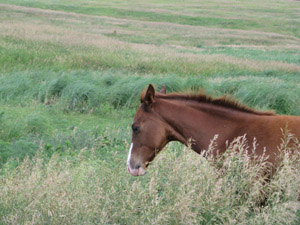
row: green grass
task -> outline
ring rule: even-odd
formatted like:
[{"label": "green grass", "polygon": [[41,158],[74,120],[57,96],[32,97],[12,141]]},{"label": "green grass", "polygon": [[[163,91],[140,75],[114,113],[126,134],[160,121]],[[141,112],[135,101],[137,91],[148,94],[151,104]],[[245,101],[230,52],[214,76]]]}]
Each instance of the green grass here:
[{"label": "green grass", "polygon": [[[216,70],[202,63],[196,63],[182,57],[178,58],[167,58],[162,59],[154,55],[150,55],[150,60],[144,60],[145,57],[140,53],[136,51],[124,50],[108,50],[104,48],[95,49],[91,47],[67,47],[62,45],[42,42],[32,41],[14,40],[14,38],[10,37],[3,40],[3,47],[1,50],[1,56],[0,60],[3,65],[2,72],[11,71],[21,71],[29,68],[34,70],[47,68],[48,69],[57,70],[84,69],[97,69],[101,70],[114,68],[115,69],[124,70],[128,73],[132,72],[145,73],[172,73],[185,75],[195,75],[200,73],[204,75],[212,75]],[[226,72],[229,70],[236,71],[240,71],[240,66],[236,65],[221,63],[217,69],[219,73]],[[249,72],[246,68],[244,72],[245,73]],[[209,63],[214,64],[215,62]]]},{"label": "green grass", "polygon": [[[40,71],[36,72],[12,73],[1,78],[0,80],[3,85],[0,89],[1,102],[0,135],[3,149],[1,164],[5,163],[10,158],[23,158],[27,154],[34,155],[39,149],[36,143],[43,142],[44,138],[48,139],[58,133],[68,136],[73,129],[94,134],[98,137],[105,130],[122,128],[128,131],[136,108],[139,103],[139,94],[150,82],[158,88],[165,84],[168,92],[192,89],[196,90],[203,89],[209,94],[217,97],[226,94],[234,96],[242,102],[258,109],[269,110],[276,110],[277,113],[299,115],[300,109],[298,105],[300,93],[297,88],[300,78],[287,76],[269,78],[263,75],[250,77],[213,77],[209,79],[199,78],[183,78],[173,75],[161,77],[153,76],[134,76],[130,75],[124,76],[113,75],[111,71],[101,72],[93,71],[53,72]],[[21,145],[15,146],[18,142],[27,143],[25,147]],[[268,81],[268,86],[264,85]]]},{"label": "green grass", "polygon": [[300,64],[300,52],[296,50],[280,51],[274,51],[276,50],[269,51],[257,49],[238,48],[218,47],[209,47],[207,48],[203,48],[202,54],[216,54],[227,55],[239,58],[246,58],[256,60],[265,61],[270,60],[275,61],[292,63],[298,65]]},{"label": "green grass", "polygon": [[[0,224],[108,224],[268,224],[295,224],[300,220],[298,195],[299,191],[299,170],[293,167],[296,161],[286,159],[272,182],[262,189],[262,181],[253,176],[262,171],[264,164],[252,165],[244,170],[240,168],[251,163],[245,155],[235,155],[230,153],[216,164],[183,150],[181,145],[173,143],[154,161],[145,177],[133,178],[126,171],[126,162],[130,139],[130,125],[139,101],[140,92],[151,82],[158,89],[166,84],[167,92],[203,89],[206,93],[216,97],[227,94],[256,109],[273,110],[280,114],[300,115],[300,53],[299,4],[295,1],[274,0],[264,3],[256,0],[250,1],[166,1],[155,0],[147,1],[73,1],[7,0],[1,2],[0,11],[0,217]],[[259,207],[262,192],[266,194],[269,200],[264,208]]]},{"label": "green grass", "polygon": [[[197,78],[184,78],[175,75],[155,76],[151,76],[115,75],[113,71],[102,71],[104,72],[82,70],[66,72],[44,71],[11,73],[0,78],[0,80],[3,85],[0,89],[1,102],[24,106],[29,106],[34,102],[52,110],[60,110],[64,112],[70,112],[91,113],[97,115],[102,115],[109,114],[116,109],[127,107],[133,109],[139,105],[139,93],[151,82],[159,88],[166,84],[167,92],[178,91],[183,91],[189,89],[199,90],[203,89],[209,94],[216,96],[227,94],[234,96],[244,103],[257,108],[273,109],[282,114],[287,114],[300,115],[300,110],[297,104],[300,95],[297,87],[300,82],[299,77],[292,77],[288,75],[274,76],[270,70],[270,75],[263,74],[254,76],[239,76],[235,77],[229,76],[213,76],[208,79],[199,77]],[[269,85],[265,85],[267,81]]]}]

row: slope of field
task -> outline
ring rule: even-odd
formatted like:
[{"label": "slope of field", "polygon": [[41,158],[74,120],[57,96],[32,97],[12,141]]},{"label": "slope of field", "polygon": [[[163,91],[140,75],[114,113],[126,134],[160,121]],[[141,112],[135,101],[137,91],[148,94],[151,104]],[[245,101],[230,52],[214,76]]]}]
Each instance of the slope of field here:
[{"label": "slope of field", "polygon": [[[161,21],[157,22],[100,16],[93,16],[57,11],[47,10],[17,6],[1,5],[1,51],[6,57],[0,59],[3,66],[0,71],[23,70],[28,66],[32,69],[46,68],[57,69],[106,69],[110,68],[127,70],[131,72],[160,74],[173,73],[183,76],[195,75],[234,74],[257,74],[284,73],[299,74],[299,41],[297,35],[290,34],[287,28],[276,33],[266,30],[256,29],[255,24],[249,29],[238,29],[233,26],[228,29],[197,25],[185,25]],[[19,58],[15,58],[15,51],[19,52]],[[276,18],[275,14],[272,19]]]},{"label": "slope of field", "polygon": [[[158,88],[166,84],[168,92],[204,89],[206,93],[216,96],[227,94],[254,108],[273,110],[281,114],[300,115],[300,3],[296,1],[273,0],[263,3],[257,0],[245,1],[185,1],[167,0],[134,1],[34,0],[2,0],[0,6],[0,189],[0,223],[7,224],[83,224],[110,223],[114,224],[175,223],[216,224],[296,224],[300,219],[300,204],[296,197],[299,192],[299,170],[293,168],[295,161],[286,159],[274,182],[266,186],[264,192],[270,199],[264,208],[259,208],[261,184],[263,180],[255,180],[253,176],[265,165],[250,167],[243,175],[237,172],[243,163],[248,165],[247,157],[242,154],[237,162],[230,154],[227,159],[232,169],[220,180],[222,171],[200,157],[199,162],[193,153],[182,153],[182,145],[172,144],[150,167],[150,173],[145,177],[136,179],[127,174],[125,166],[130,139],[130,126],[135,110],[139,103],[139,93],[151,82]],[[192,178],[188,172],[199,168],[199,173]],[[228,185],[235,183],[235,187],[231,190]],[[174,179],[167,174],[174,174]]]}]

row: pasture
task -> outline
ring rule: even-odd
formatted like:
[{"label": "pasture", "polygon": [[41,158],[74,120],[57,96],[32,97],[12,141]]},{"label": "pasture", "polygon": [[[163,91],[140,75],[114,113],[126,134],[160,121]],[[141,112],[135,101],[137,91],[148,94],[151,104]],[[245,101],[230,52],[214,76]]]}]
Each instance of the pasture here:
[{"label": "pasture", "polygon": [[[177,143],[170,144],[155,160],[144,177],[134,178],[126,171],[126,161],[130,144],[132,119],[139,103],[139,94],[150,82],[158,88],[165,84],[168,92],[177,91],[181,92],[201,89],[213,96],[231,95],[248,106],[263,110],[274,110],[279,114],[300,115],[300,1],[274,0],[263,2],[257,0],[245,1],[189,1],[169,0],[130,1],[38,0],[2,0],[0,6],[0,224],[300,224],[300,202],[296,199],[299,195],[300,175],[299,161],[284,154],[281,166],[270,183],[265,186],[263,178],[258,176],[266,166],[263,160],[253,163],[245,152],[256,147],[248,146],[245,139],[239,138],[231,145],[227,154],[216,163],[197,154]],[[290,134],[285,134],[280,148],[287,151]],[[269,197],[264,207],[259,207],[263,195]],[[242,149],[239,155],[234,152],[236,148]]]}]

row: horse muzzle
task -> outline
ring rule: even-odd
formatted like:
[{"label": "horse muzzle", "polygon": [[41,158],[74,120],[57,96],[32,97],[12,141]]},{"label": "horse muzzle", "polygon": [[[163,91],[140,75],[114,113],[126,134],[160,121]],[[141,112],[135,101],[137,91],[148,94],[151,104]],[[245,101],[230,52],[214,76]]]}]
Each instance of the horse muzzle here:
[{"label": "horse muzzle", "polygon": [[142,167],[141,166],[137,168],[133,169],[130,169],[132,168],[128,165],[127,164],[127,169],[130,174],[134,176],[142,176],[146,174],[146,169],[145,169]]}]

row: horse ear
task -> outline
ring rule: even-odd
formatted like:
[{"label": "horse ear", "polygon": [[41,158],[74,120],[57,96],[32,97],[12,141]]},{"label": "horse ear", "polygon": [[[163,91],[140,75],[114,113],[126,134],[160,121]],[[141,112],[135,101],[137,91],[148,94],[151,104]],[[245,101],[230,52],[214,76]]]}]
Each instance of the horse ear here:
[{"label": "horse ear", "polygon": [[167,86],[163,85],[159,93],[164,94],[166,94],[166,87]]},{"label": "horse ear", "polygon": [[154,102],[155,92],[155,91],[154,87],[150,84],[149,85],[144,98],[144,103],[147,105],[149,105]]}]

